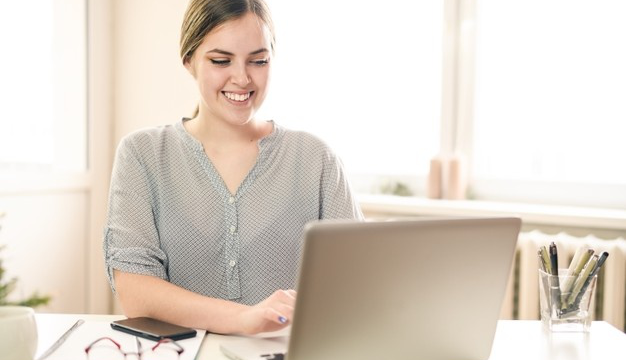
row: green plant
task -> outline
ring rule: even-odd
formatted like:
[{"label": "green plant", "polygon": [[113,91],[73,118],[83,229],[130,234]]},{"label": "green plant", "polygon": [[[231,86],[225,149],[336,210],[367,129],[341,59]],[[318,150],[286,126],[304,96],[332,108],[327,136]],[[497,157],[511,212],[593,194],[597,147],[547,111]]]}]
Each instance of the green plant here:
[{"label": "green plant", "polygon": [[[8,296],[15,290],[18,280],[18,279],[14,277],[9,279],[5,279],[6,271],[4,267],[2,258],[0,258],[0,306],[7,305],[15,305],[32,307],[36,307],[48,304],[52,297],[45,295],[41,295],[37,292],[35,292],[25,299],[18,301],[9,301]],[[0,244],[0,253],[4,250],[5,246]],[[0,218],[4,215],[0,212]]]},{"label": "green plant", "polygon": [[387,194],[399,196],[413,196],[413,193],[407,184],[397,181],[389,181],[381,186],[379,191],[383,194]]}]

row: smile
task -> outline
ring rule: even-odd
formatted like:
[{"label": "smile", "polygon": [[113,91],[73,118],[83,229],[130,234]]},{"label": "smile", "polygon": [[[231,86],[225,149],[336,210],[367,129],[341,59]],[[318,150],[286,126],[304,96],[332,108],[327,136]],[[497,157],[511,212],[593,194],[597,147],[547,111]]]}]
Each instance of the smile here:
[{"label": "smile", "polygon": [[233,101],[242,102],[244,102],[250,98],[253,93],[253,91],[244,94],[240,94],[229,92],[223,91],[222,93],[229,99]]}]

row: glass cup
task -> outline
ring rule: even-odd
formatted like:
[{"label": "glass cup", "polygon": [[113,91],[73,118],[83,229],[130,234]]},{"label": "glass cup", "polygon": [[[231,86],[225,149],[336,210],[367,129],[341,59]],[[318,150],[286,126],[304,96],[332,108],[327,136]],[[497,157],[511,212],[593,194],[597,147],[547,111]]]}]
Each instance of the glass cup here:
[{"label": "glass cup", "polygon": [[[539,269],[539,286],[541,319],[546,329],[555,332],[589,332],[591,324],[591,314],[589,308],[594,291],[598,275],[587,278],[564,275],[555,276]],[[558,274],[567,274],[568,269],[560,269]]]}]

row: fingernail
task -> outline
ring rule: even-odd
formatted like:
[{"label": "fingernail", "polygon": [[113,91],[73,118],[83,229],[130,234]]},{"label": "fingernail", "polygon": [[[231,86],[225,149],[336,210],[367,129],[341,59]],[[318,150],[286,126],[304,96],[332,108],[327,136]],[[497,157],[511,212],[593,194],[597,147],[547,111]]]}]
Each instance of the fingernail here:
[{"label": "fingernail", "polygon": [[285,317],[281,316],[279,318],[279,322],[280,322],[284,324],[288,321],[287,320]]}]

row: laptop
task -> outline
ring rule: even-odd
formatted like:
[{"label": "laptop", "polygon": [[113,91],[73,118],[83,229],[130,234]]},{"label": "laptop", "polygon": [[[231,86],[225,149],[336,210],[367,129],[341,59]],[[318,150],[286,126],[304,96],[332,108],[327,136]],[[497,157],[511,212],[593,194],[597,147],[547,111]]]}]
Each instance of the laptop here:
[{"label": "laptop", "polygon": [[320,222],[309,224],[305,232],[305,244],[299,275],[297,302],[289,336],[228,338],[220,343],[220,349],[228,357],[235,360],[257,360],[280,359],[297,360],[365,360],[372,359],[485,360],[489,358],[514,254],[521,223],[519,218],[456,218],[452,219],[429,219],[371,222]]}]

